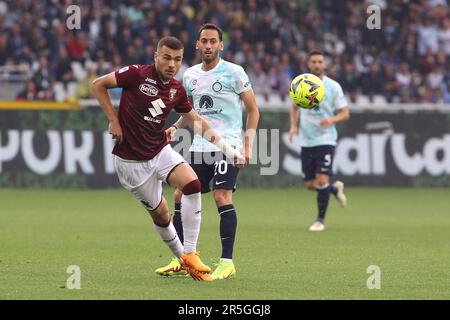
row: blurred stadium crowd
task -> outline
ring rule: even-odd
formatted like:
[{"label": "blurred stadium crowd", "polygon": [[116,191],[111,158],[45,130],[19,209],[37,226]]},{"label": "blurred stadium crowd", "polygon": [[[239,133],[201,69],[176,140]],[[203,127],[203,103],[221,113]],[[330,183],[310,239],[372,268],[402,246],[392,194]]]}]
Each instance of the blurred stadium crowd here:
[{"label": "blurred stadium crowd", "polygon": [[[185,45],[184,65],[177,77],[181,78],[184,69],[200,61],[195,51],[195,41],[200,24],[211,21],[224,29],[225,59],[243,66],[251,78],[255,92],[267,98],[276,94],[285,99],[291,79],[296,75],[306,71],[307,52],[314,49],[321,49],[328,54],[329,76],[339,81],[352,102],[409,102],[450,103],[450,15],[448,0],[380,0],[376,1],[312,0],[234,0],[224,1],[202,0],[170,0],[148,1],[87,0],[75,1],[81,10],[81,30],[69,30],[65,24],[69,14],[65,11],[72,1],[47,0],[16,0],[12,1],[0,1],[0,83],[14,83],[21,86],[16,99],[55,99],[60,101],[70,97],[87,98],[91,96],[89,84],[94,78],[129,64],[152,63],[156,44],[160,37],[170,34],[179,37]],[[381,7],[381,29],[369,30],[366,26],[367,6],[375,3]]]}]

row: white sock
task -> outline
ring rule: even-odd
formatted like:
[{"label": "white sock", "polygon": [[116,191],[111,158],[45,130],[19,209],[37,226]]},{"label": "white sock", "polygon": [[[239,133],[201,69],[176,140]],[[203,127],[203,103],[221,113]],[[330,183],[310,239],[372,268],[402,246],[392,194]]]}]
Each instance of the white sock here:
[{"label": "white sock", "polygon": [[181,199],[181,216],[183,228],[184,242],[184,249],[186,253],[196,252],[196,246],[200,230],[201,220],[201,193],[196,193],[189,195],[183,195]]},{"label": "white sock", "polygon": [[161,227],[155,224],[154,225],[155,230],[160,236],[163,241],[177,258],[180,258],[183,254],[184,249],[182,244],[176,232],[175,228],[172,223],[171,221],[170,224],[166,227]]}]

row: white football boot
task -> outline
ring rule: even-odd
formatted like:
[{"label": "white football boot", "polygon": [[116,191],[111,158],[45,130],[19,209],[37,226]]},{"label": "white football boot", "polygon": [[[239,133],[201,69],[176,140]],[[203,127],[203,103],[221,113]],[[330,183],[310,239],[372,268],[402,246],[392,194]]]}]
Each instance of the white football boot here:
[{"label": "white football boot", "polygon": [[345,207],[347,203],[347,198],[344,193],[344,183],[340,181],[336,181],[334,184],[337,190],[336,198],[339,203],[341,207]]},{"label": "white football boot", "polygon": [[309,231],[315,231],[313,232],[321,231],[325,230],[325,226],[322,222],[318,221],[315,222],[310,226]]}]

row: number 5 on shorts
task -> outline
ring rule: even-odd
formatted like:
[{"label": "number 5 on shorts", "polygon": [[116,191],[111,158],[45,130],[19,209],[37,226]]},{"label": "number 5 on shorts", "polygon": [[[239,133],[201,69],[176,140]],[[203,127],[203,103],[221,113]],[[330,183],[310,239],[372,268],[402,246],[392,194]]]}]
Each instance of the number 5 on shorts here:
[{"label": "number 5 on shorts", "polygon": [[331,154],[326,154],[324,157],[325,162],[324,163],[325,166],[329,166],[331,163]]}]

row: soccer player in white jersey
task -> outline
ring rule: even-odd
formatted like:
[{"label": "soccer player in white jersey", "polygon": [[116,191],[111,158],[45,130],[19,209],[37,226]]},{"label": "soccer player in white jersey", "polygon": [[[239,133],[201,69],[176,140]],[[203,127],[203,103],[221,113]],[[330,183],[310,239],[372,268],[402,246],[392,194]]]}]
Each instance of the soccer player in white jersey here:
[{"label": "soccer player in white jersey", "polygon": [[338,83],[325,75],[326,66],[324,54],[319,51],[314,51],[309,54],[308,63],[309,70],[323,81],[325,89],[325,96],[318,109],[302,109],[292,105],[290,112],[290,127],[289,138],[291,142],[299,132],[298,120],[300,115],[300,142],[302,147],[301,152],[302,169],[304,176],[304,186],[310,190],[317,192],[318,216],[316,220],[309,229],[311,231],[323,231],[325,228],[324,221],[331,192],[343,208],[346,204],[347,200],[344,192],[344,183],[339,180],[330,185],[335,147],[337,143],[337,132],[334,124],[349,120],[350,115],[346,100],[341,87]]},{"label": "soccer player in white jersey", "polygon": [[[183,77],[183,84],[197,112],[224,138],[226,142],[237,150],[241,150],[247,165],[251,159],[252,145],[259,119],[259,112],[249,78],[242,67],[222,59],[219,52],[223,50],[222,30],[214,24],[205,24],[199,30],[195,48],[200,51],[202,63],[194,66],[186,70]],[[236,271],[232,258],[237,226],[237,216],[233,202],[232,195],[236,188],[237,175],[240,167],[233,165],[231,160],[226,158],[218,148],[196,133],[190,151],[189,159],[192,167],[200,179],[202,187],[200,192],[205,193],[211,192],[210,184],[212,180],[214,198],[220,218],[220,234],[222,246],[222,253],[217,267],[211,275],[213,280],[226,279],[234,275]],[[182,219],[180,212],[183,194],[178,188],[175,193],[175,212],[173,220],[179,237],[183,239]],[[166,275],[182,274],[178,260],[174,258],[170,264],[155,271],[159,274]],[[168,131],[172,136],[176,129],[184,125],[184,121],[181,117]],[[243,137],[242,102],[247,112],[245,138]]]}]

